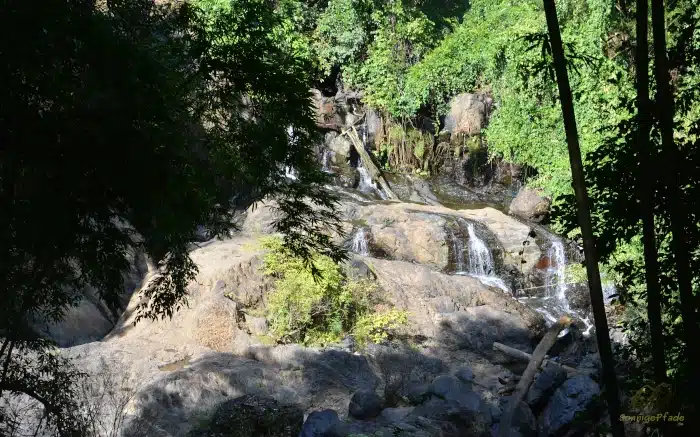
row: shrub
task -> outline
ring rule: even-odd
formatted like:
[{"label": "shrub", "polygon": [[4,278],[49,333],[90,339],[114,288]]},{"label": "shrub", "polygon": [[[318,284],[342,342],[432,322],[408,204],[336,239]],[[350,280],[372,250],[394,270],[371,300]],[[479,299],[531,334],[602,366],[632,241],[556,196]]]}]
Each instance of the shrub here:
[{"label": "shrub", "polygon": [[342,267],[325,255],[314,254],[313,263],[317,270],[316,276],[309,265],[285,248],[280,238],[273,237],[262,240],[262,244],[268,251],[264,259],[264,274],[275,277],[274,292],[270,295],[267,307],[267,317],[270,323],[271,333],[278,341],[289,343],[301,343],[307,345],[322,345],[338,342],[346,333],[354,333],[362,339],[360,342],[365,345],[367,341],[380,341],[389,337],[392,330],[407,322],[407,314],[392,310],[385,313],[372,314],[371,310],[377,302],[377,285],[367,280],[350,280],[344,273]]}]

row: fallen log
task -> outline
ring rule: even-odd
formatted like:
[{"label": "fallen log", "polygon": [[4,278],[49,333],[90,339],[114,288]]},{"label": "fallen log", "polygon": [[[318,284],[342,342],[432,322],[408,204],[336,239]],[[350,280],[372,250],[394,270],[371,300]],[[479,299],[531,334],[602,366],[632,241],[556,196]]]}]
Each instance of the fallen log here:
[{"label": "fallen log", "polygon": [[350,128],[342,133],[345,134],[350,138],[356,151],[358,152],[363,163],[367,169],[372,179],[377,181],[388,198],[393,200],[398,198],[391,189],[388,183],[379,169],[374,163],[369,154],[364,148],[364,146],[360,140],[354,125]]},{"label": "fallen log", "polygon": [[[494,341],[493,349],[503,353],[511,357],[524,361],[530,361],[533,355]],[[550,360],[544,359],[540,367],[543,368],[547,365],[550,364],[563,369],[570,374],[581,374],[589,376],[595,372],[573,368],[569,366],[563,365]]]},{"label": "fallen log", "polygon": [[555,324],[551,326],[530,357],[528,365],[516,387],[516,389],[510,400],[499,425],[499,437],[509,437],[511,425],[517,407],[524,398],[537,372],[537,369],[541,366],[546,354],[556,341],[560,332],[571,324],[572,320],[567,316],[562,316]]}]

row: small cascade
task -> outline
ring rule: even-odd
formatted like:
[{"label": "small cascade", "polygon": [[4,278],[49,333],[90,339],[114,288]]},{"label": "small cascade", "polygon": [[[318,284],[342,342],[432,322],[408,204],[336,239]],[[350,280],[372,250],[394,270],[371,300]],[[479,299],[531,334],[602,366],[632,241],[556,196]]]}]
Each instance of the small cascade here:
[{"label": "small cascade", "polygon": [[351,250],[356,253],[363,256],[369,256],[368,243],[365,228],[359,227],[353,236]]},{"label": "small cascade", "polygon": [[323,150],[322,159],[322,171],[326,172],[327,173],[332,173],[332,171],[330,167],[330,163],[331,153],[330,149],[325,149]]},{"label": "small cascade", "polygon": [[298,175],[297,171],[293,168],[289,166],[285,166],[285,177],[291,180],[296,180],[298,179]]},{"label": "small cascade", "polygon": [[365,193],[377,193],[382,200],[386,200],[386,196],[380,188],[376,184],[372,179],[367,168],[363,166],[362,159],[359,159],[358,162],[357,169],[360,176],[360,181],[358,186],[358,190]]},{"label": "small cascade", "polygon": [[553,264],[546,270],[545,282],[547,289],[547,296],[555,298],[560,306],[567,312],[569,309],[569,303],[567,297],[567,293],[568,287],[566,281],[566,264],[567,262],[563,242],[557,239],[553,241],[548,253],[548,257]]},{"label": "small cascade", "polygon": [[465,247],[462,241],[454,232],[450,232],[450,238],[453,251],[455,255],[455,267],[457,275],[466,275],[474,277],[480,280],[485,285],[498,288],[506,292],[510,292],[509,288],[502,279],[494,275],[495,267],[493,257],[486,243],[477,236],[473,224],[468,224],[467,229],[469,240],[468,246],[466,250],[469,254],[465,260]]},{"label": "small cascade", "polygon": [[491,276],[495,270],[494,265],[494,261],[488,246],[476,235],[473,223],[468,225],[469,247],[469,258],[470,274],[477,276]]}]

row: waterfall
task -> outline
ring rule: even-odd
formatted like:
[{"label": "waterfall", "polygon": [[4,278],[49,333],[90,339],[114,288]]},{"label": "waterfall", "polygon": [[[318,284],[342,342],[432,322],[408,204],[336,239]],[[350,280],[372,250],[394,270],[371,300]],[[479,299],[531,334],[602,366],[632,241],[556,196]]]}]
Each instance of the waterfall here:
[{"label": "waterfall", "polygon": [[322,159],[322,171],[326,172],[327,173],[332,173],[332,171],[330,167],[330,157],[331,153],[330,149],[325,149],[323,150]]},{"label": "waterfall", "polygon": [[358,228],[353,237],[352,244],[352,251],[360,255],[365,256],[369,256],[368,243],[366,233],[364,228]]},{"label": "waterfall", "polygon": [[297,174],[296,170],[289,166],[285,166],[285,177],[292,180],[297,180]]},{"label": "waterfall", "polygon": [[494,271],[494,262],[490,251],[486,244],[476,235],[473,223],[468,225],[469,247],[469,258],[470,274],[477,276],[490,276]]},{"label": "waterfall", "polygon": [[358,190],[362,192],[369,193],[377,193],[382,200],[386,200],[386,196],[380,188],[376,184],[372,179],[370,175],[368,170],[364,167],[361,157],[358,161],[357,169],[360,176],[360,181],[358,186]]},{"label": "waterfall", "polygon": [[477,236],[473,224],[468,224],[467,229],[469,238],[468,249],[468,267],[464,255],[465,248],[461,240],[451,231],[452,248],[455,254],[455,262],[456,274],[461,275],[468,275],[477,278],[485,285],[498,288],[506,292],[510,292],[510,290],[503,280],[494,275],[495,269],[493,257],[486,243]]},{"label": "waterfall", "polygon": [[566,264],[567,262],[563,242],[560,240],[554,240],[548,252],[548,257],[550,261],[550,267],[546,270],[545,281],[547,289],[547,296],[555,298],[563,308],[568,311],[569,305],[566,294],[568,287],[566,283]]}]

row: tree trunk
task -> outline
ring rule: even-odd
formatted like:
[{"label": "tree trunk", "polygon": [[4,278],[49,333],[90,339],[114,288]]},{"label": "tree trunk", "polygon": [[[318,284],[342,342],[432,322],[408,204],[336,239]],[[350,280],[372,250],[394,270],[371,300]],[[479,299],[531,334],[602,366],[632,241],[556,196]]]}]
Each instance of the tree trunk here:
[{"label": "tree trunk", "polygon": [[380,184],[380,186],[388,198],[392,200],[398,199],[398,197],[394,194],[379,168],[375,164],[368,152],[364,148],[364,146],[358,135],[354,126],[346,132],[348,136],[351,140],[362,161],[367,169],[370,176]]},{"label": "tree trunk", "polygon": [[525,396],[537,372],[543,361],[546,354],[556,341],[560,332],[571,324],[571,319],[567,316],[563,316],[553,325],[549,329],[536,348],[531,356],[527,367],[517,385],[515,392],[511,397],[507,407],[499,424],[499,437],[509,437],[512,421],[518,406]]},{"label": "tree trunk", "polygon": [[613,436],[618,437],[624,436],[624,427],[620,419],[621,410],[614,362],[608,328],[597,257],[586,188],[572,97],[568,76],[559,26],[554,0],[544,0],[544,5],[554,64],[561,103],[573,181],[573,185],[578,205],[578,218],[582,233],[588,281],[592,308],[595,321],[596,334],[602,365],[602,378],[605,388]]},{"label": "tree trunk", "polygon": [[[493,349],[518,360],[530,362],[533,358],[533,355],[508,346],[498,342],[493,342]],[[541,362],[540,368],[545,368],[548,364],[565,370],[570,375],[584,375],[596,378],[594,371],[582,370],[563,365],[556,362],[545,359]]]},{"label": "tree trunk", "polygon": [[651,338],[651,350],[655,381],[660,384],[666,380],[666,372],[661,315],[661,298],[658,271],[658,254],[656,245],[654,209],[656,178],[652,177],[653,172],[650,163],[656,156],[649,143],[649,137],[651,122],[649,102],[649,77],[648,70],[649,66],[648,49],[648,0],[637,0],[637,13],[636,22],[637,37],[636,60],[637,77],[638,139],[637,149],[640,157],[640,170],[638,178],[641,193],[642,207],[643,238],[647,295],[647,308]]},{"label": "tree trunk", "polygon": [[[660,124],[664,159],[663,165],[667,168],[666,172],[672,235],[672,246],[676,264],[682,316],[689,372],[694,386],[699,388],[700,378],[700,329],[698,325],[695,304],[693,297],[690,258],[686,242],[686,213],[677,166],[680,155],[673,137],[674,100],[670,87],[670,79],[666,51],[665,17],[663,0],[652,0],[652,25],[654,45],[655,73],[657,88],[657,105]],[[697,389],[693,389],[696,407],[698,403]]]}]

